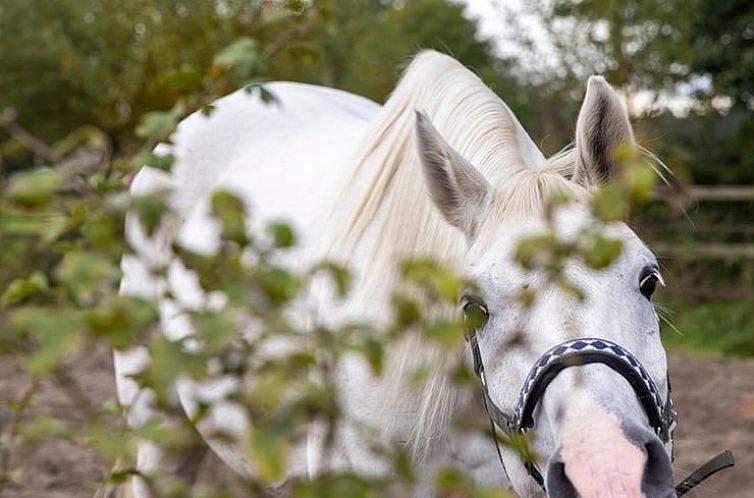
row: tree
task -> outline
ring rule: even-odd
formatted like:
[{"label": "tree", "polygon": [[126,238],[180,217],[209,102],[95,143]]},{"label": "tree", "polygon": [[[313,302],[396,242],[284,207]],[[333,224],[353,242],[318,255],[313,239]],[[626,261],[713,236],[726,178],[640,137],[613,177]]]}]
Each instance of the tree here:
[{"label": "tree", "polygon": [[[715,166],[704,171],[704,180],[711,182],[754,184],[754,143],[751,139],[754,134],[754,4],[743,0],[700,0],[697,14],[694,20],[693,38],[695,50],[693,66],[696,71],[710,76],[713,87],[700,97],[711,111],[710,126],[711,133],[702,133],[711,142],[708,147],[698,147],[697,170],[706,164]],[[725,104],[721,110],[715,104],[721,97],[729,99],[730,109]],[[730,115],[721,120],[715,108]]]},{"label": "tree", "polygon": [[754,111],[754,4],[745,0],[700,0],[698,11],[694,20],[694,29],[693,38],[695,50],[693,64],[694,70],[711,75],[715,93],[728,96],[733,99],[732,106],[737,107],[742,106]]},{"label": "tree", "polygon": [[199,0],[172,0],[156,2],[149,0],[60,0],[52,2],[44,0],[30,0],[25,2],[4,2],[0,7],[0,58],[3,62],[3,70],[0,74],[0,109],[9,105],[16,109],[21,124],[48,141],[58,140],[75,128],[84,124],[97,126],[116,139],[124,139],[145,111],[169,108],[181,93],[202,91],[203,78],[212,65],[214,54],[241,36],[254,37],[271,42],[297,21],[283,12],[277,13],[275,22],[270,22],[263,3],[243,0],[223,0],[221,9],[218,3]]},{"label": "tree", "polygon": [[[552,1],[528,0],[525,5],[530,13],[536,13],[548,37],[545,43],[551,45],[555,59],[555,74],[546,75],[566,82],[572,78],[583,82],[589,74],[603,74],[613,85],[622,89],[626,95],[630,112],[637,115],[641,110],[632,105],[632,98],[638,91],[649,92],[656,98],[662,90],[673,92],[675,84],[688,78],[691,72],[688,41],[692,16],[678,16],[679,12],[693,10],[693,5],[679,0],[652,0],[648,1],[630,0],[556,0]],[[542,45],[525,34],[522,46],[536,47]]]}]

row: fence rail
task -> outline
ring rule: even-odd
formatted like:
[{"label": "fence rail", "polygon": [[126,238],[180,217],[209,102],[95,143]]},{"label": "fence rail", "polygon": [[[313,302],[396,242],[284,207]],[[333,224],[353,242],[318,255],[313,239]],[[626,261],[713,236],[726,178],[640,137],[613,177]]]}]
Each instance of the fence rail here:
[{"label": "fence rail", "polygon": [[[754,301],[754,186],[726,185],[722,186],[688,186],[659,188],[654,193],[655,200],[686,211],[685,219],[675,215],[665,219],[638,220],[638,230],[643,233],[654,251],[672,273],[673,278],[665,292],[684,299],[705,300],[728,299]],[[727,205],[734,216],[726,216]]]},{"label": "fence rail", "polygon": [[754,201],[754,186],[729,185],[707,186],[696,186],[670,187],[659,187],[654,193],[655,199],[662,200],[677,200],[700,201],[723,202],[750,202]]}]

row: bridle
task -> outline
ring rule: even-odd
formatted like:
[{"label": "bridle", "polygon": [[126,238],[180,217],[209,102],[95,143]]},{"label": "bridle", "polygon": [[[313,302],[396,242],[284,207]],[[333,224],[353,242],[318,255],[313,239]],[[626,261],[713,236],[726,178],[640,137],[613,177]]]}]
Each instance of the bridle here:
[{"label": "bridle", "polygon": [[[628,381],[647,415],[650,425],[664,444],[671,445],[671,459],[673,455],[673,434],[678,419],[670,394],[670,384],[668,380],[668,393],[664,401],[655,383],[636,357],[618,344],[599,338],[581,338],[560,343],[548,350],[537,359],[526,378],[513,413],[507,413],[496,405],[490,396],[484,367],[475,328],[469,327],[466,332],[466,339],[471,348],[474,372],[480,380],[483,403],[489,419],[501,465],[507,474],[495,433],[495,427],[511,438],[515,438],[534,428],[534,411],[550,383],[565,369],[597,363],[605,365]],[[734,465],[732,451],[726,450],[703,465],[676,486],[676,492],[679,497],[718,471]],[[521,460],[529,474],[546,493],[544,479],[534,459],[527,456]],[[487,309],[482,306],[482,312],[486,315]]]}]

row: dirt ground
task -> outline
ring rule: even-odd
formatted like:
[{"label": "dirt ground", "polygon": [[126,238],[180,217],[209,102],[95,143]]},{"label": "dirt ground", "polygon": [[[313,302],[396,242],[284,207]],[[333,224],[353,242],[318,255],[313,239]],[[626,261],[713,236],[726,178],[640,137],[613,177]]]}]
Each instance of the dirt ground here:
[{"label": "dirt ground", "polygon": [[[670,359],[674,400],[680,416],[679,427],[676,432],[676,480],[682,479],[693,469],[724,449],[732,448],[737,462],[736,467],[716,475],[687,495],[691,498],[744,498],[754,496],[754,360],[738,361],[716,358],[674,355]],[[13,455],[16,464],[22,459],[26,467],[23,474],[14,476],[16,481],[0,491],[1,498],[91,498],[97,487],[96,483],[107,471],[92,452],[61,441],[50,441],[23,455]],[[77,363],[72,372],[93,404],[99,404],[114,397],[112,366],[109,352],[102,351]],[[43,413],[67,419],[74,423],[82,421],[81,416],[57,384],[44,384],[41,394],[31,410],[38,414]],[[0,433],[9,421],[8,401],[18,397],[27,383],[18,367],[0,357]]]}]

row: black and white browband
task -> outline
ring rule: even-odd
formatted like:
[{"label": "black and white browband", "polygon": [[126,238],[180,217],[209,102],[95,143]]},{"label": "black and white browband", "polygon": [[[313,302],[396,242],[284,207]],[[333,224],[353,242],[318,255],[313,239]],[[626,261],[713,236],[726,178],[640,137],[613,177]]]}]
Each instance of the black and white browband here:
[{"label": "black and white browband", "polygon": [[[668,381],[668,393],[664,401],[655,383],[635,356],[618,344],[600,338],[581,338],[560,343],[546,352],[537,360],[527,376],[520,393],[512,416],[499,408],[490,397],[483,363],[475,330],[468,330],[466,336],[471,348],[474,370],[481,382],[484,406],[492,424],[512,437],[534,427],[534,411],[548,386],[558,374],[567,368],[596,363],[604,364],[624,377],[632,387],[658,437],[666,444],[673,444],[673,432],[677,424],[677,417],[670,395],[670,385]],[[709,461],[675,487],[678,498],[716,472],[734,465],[732,453],[727,450]],[[528,473],[545,490],[544,480],[534,461],[523,460]],[[498,447],[498,455],[504,468],[501,455]]]}]

